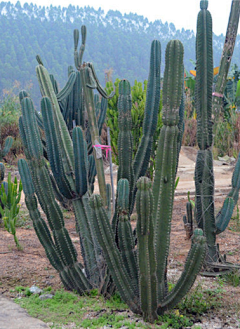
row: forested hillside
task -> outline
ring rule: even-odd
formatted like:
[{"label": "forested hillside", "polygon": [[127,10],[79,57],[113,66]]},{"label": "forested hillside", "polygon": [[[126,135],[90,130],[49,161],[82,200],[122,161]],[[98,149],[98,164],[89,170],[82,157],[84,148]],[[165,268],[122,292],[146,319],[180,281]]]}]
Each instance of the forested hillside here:
[{"label": "forested hillside", "polygon": [[[183,42],[185,51],[185,65],[188,70],[194,68],[189,59],[195,59],[195,34],[189,30],[176,30],[173,23],[164,23],[160,20],[151,23],[145,17],[134,14],[123,15],[117,11],[110,11],[106,14],[102,9],[96,10],[89,7],[79,8],[70,5],[66,8],[54,7],[43,7],[25,3],[22,7],[19,1],[14,5],[9,2],[0,2],[0,91],[11,88],[15,80],[20,81],[22,88],[31,81],[33,85],[31,91],[32,97],[36,100],[38,96],[38,87],[35,75],[35,68],[37,63],[35,58],[38,53],[51,74],[53,72],[61,87],[66,82],[68,65],[73,65],[73,29],[80,28],[83,23],[87,26],[87,43],[84,55],[84,60],[93,62],[101,83],[104,84],[104,70],[113,69],[113,78],[127,78],[132,83],[136,78],[139,82],[147,79],[150,47],[151,41],[155,38],[160,39],[162,46],[162,64],[164,64],[164,50],[167,43],[171,38],[179,39]],[[214,35],[214,64],[219,65],[224,38],[223,34],[219,36]],[[238,36],[232,63],[238,63],[240,56],[240,40]]]}]

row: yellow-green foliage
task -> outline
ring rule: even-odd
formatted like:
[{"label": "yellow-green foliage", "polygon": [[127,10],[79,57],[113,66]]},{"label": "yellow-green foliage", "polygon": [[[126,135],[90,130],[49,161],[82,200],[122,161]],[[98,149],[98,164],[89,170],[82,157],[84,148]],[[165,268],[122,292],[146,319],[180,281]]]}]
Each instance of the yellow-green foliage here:
[{"label": "yellow-green foliage", "polygon": [[[133,158],[136,153],[142,137],[142,129],[144,117],[144,111],[146,99],[147,85],[147,80],[145,80],[143,84],[135,80],[134,84],[131,88],[132,104],[132,108],[131,112],[132,116],[132,124],[133,146]],[[118,152],[117,145],[119,129],[118,128],[118,117],[117,102],[119,93],[118,92],[119,84],[120,80],[116,79],[114,83],[110,81],[106,83],[106,90],[108,94],[115,88],[115,96],[111,99],[108,100],[107,118],[107,125],[110,129],[111,141],[113,160],[118,165]],[[153,143],[152,154],[150,162],[149,173],[151,174],[153,170],[154,166],[154,162],[155,154],[157,146],[157,142],[162,124],[161,117],[161,108],[162,106],[160,102],[160,109],[158,119],[158,123],[156,131],[154,135]]]}]

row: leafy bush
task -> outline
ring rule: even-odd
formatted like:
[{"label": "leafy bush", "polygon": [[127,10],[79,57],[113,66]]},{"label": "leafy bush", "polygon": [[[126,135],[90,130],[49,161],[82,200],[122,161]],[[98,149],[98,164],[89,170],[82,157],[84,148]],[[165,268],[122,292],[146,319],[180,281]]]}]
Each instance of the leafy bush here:
[{"label": "leafy bush", "polygon": [[18,154],[23,153],[23,148],[20,137],[19,133],[18,122],[19,117],[21,113],[21,110],[18,98],[18,92],[20,85],[16,80],[13,86],[10,90],[4,90],[2,98],[0,100],[0,144],[3,145],[5,140],[8,136],[12,136],[14,140],[8,157],[12,158]]},{"label": "leafy bush", "polygon": [[[132,116],[132,124],[133,146],[133,158],[136,153],[142,137],[142,129],[144,117],[144,112],[146,99],[147,85],[147,80],[145,80],[143,84],[135,80],[134,84],[131,88],[132,104],[132,108],[131,112]],[[118,148],[117,143],[119,130],[118,129],[118,111],[117,107],[118,95],[119,95],[118,90],[120,80],[116,79],[115,83],[108,81],[106,85],[106,90],[109,95],[115,86],[115,95],[112,99],[108,100],[107,119],[107,125],[110,129],[111,143],[113,159],[114,163],[118,164]],[[153,138],[152,155],[151,154],[150,166],[148,171],[148,175],[152,176],[155,164],[155,155],[157,147],[157,143],[160,131],[162,125],[161,114],[162,102],[160,102],[160,109],[158,119],[158,123],[156,131]]]}]

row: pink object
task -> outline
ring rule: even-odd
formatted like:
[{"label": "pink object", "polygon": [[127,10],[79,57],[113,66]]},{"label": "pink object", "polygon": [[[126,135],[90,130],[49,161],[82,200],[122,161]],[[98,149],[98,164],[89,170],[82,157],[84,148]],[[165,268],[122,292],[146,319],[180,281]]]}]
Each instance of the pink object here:
[{"label": "pink object", "polygon": [[101,148],[103,151],[105,148],[106,152],[106,158],[108,158],[108,152],[111,151],[111,146],[107,145],[103,145],[97,144],[92,146],[94,147]]},{"label": "pink object", "polygon": [[213,96],[220,97],[218,98],[223,98],[223,94],[217,92],[213,92],[212,95]]}]

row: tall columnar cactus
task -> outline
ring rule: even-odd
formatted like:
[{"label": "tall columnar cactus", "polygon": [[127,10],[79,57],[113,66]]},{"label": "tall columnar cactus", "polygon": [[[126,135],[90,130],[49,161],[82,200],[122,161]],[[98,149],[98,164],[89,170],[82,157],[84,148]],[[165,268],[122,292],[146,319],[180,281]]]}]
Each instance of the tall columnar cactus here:
[{"label": "tall columnar cactus", "polygon": [[[183,83],[183,47],[180,41],[175,40],[167,45],[165,59],[166,67],[165,67],[163,87],[163,113],[162,117],[163,125],[159,139],[156,161],[156,168],[153,186],[154,202],[154,210],[153,214],[155,223],[156,235],[155,234],[156,252],[165,260],[158,263],[157,272],[160,286],[159,287],[160,301],[164,296],[165,292],[165,279],[166,261],[168,256],[171,224],[173,201],[174,189],[178,155],[178,145],[179,131],[178,127],[179,119],[179,108],[181,103]],[[167,239],[159,239],[159,235],[164,233]]]},{"label": "tall columnar cactus", "polygon": [[133,163],[134,172],[135,176],[135,183],[138,179],[138,178],[145,175],[147,170],[152,148],[153,138],[154,132],[156,131],[158,116],[160,100],[160,80],[161,76],[160,72],[161,62],[161,45],[159,41],[155,40],[151,43],[150,63],[149,74],[147,88],[147,92],[145,109],[145,113],[143,125],[143,135],[139,147]]},{"label": "tall columnar cactus", "polygon": [[220,66],[214,93],[213,94],[213,112],[216,116],[222,109],[222,100],[226,85],[227,81],[227,78],[229,70],[234,49],[238,28],[240,12],[240,1],[232,0],[231,8],[225,40],[222,54],[221,59]]},{"label": "tall columnar cactus", "polygon": [[[100,84],[95,72],[94,68],[92,63],[83,63],[82,65],[82,60],[85,47],[86,39],[86,27],[83,25],[81,29],[82,41],[79,52],[78,53],[79,31],[74,29],[74,57],[76,69],[80,72],[80,77],[82,85],[84,98],[84,104],[86,108],[91,139],[93,145],[100,145],[99,128],[97,122],[94,99],[93,89],[97,89],[101,96],[107,99],[108,98],[113,96],[114,93],[108,96]],[[104,172],[102,157],[102,153],[101,148],[94,147],[93,153],[95,161],[100,193],[103,198],[105,205],[107,205],[107,193]]]},{"label": "tall columnar cactus", "polygon": [[[197,156],[195,172],[196,200],[196,220],[199,228],[202,228],[206,237],[208,248],[207,259],[207,263],[215,263],[213,267],[217,268],[216,263],[222,260],[216,243],[216,233],[220,233],[226,229],[232,214],[234,206],[237,203],[240,186],[240,158],[239,158],[233,174],[232,185],[232,189],[225,201],[221,210],[215,219],[214,210],[214,179],[213,168],[212,145],[213,140],[212,131],[212,90],[213,74],[212,39],[212,20],[210,12],[207,9],[209,1],[203,0],[200,3],[201,10],[198,15],[196,46],[197,65],[196,66],[196,88],[195,101],[197,113],[197,137],[199,149]],[[224,79],[221,75],[222,82]],[[219,74],[223,74],[222,70]]]},{"label": "tall columnar cactus", "polygon": [[[98,241],[102,249],[112,277],[123,299],[135,313],[141,313],[146,321],[152,322],[157,318],[157,314],[161,314],[166,310],[175,306],[191,287],[202,265],[206,251],[205,239],[199,229],[195,231],[191,248],[182,274],[178,282],[172,291],[168,294],[166,278],[167,261],[169,246],[174,186],[179,146],[180,133],[178,128],[179,118],[179,110],[182,97],[183,77],[183,48],[181,43],[175,40],[168,44],[166,52],[166,65],[163,86],[163,121],[164,125],[161,131],[157,153],[157,169],[152,189],[152,183],[147,177],[141,177],[136,184],[137,189],[136,206],[138,216],[137,229],[137,264],[134,255],[135,251],[132,244],[133,233],[129,224],[129,200],[131,200],[131,189],[135,189],[134,184],[131,188],[131,167],[129,170],[129,161],[126,161],[126,172],[120,170],[117,195],[117,209],[114,218],[117,222],[118,231],[117,240],[114,234],[114,226],[110,224],[107,213],[99,196],[91,195],[90,202],[93,211],[94,227]],[[130,99],[129,85],[125,79],[119,83],[120,102],[119,107],[123,112],[119,114],[120,126],[125,119],[125,129],[118,134],[121,142],[121,133],[125,136],[126,145],[129,150],[131,146],[131,139],[129,135],[129,126],[128,115]],[[124,162],[124,147],[119,147],[120,152]]]},{"label": "tall columnar cactus", "polygon": [[118,112],[119,114],[118,117],[118,125],[119,129],[118,142],[119,162],[118,175],[118,180],[124,178],[128,180],[130,191],[130,201],[128,207],[131,205],[133,193],[134,175],[132,160],[133,148],[133,140],[131,130],[132,121],[131,112],[131,108],[132,104],[131,99],[131,88],[130,83],[126,80],[124,80],[119,83]]}]

